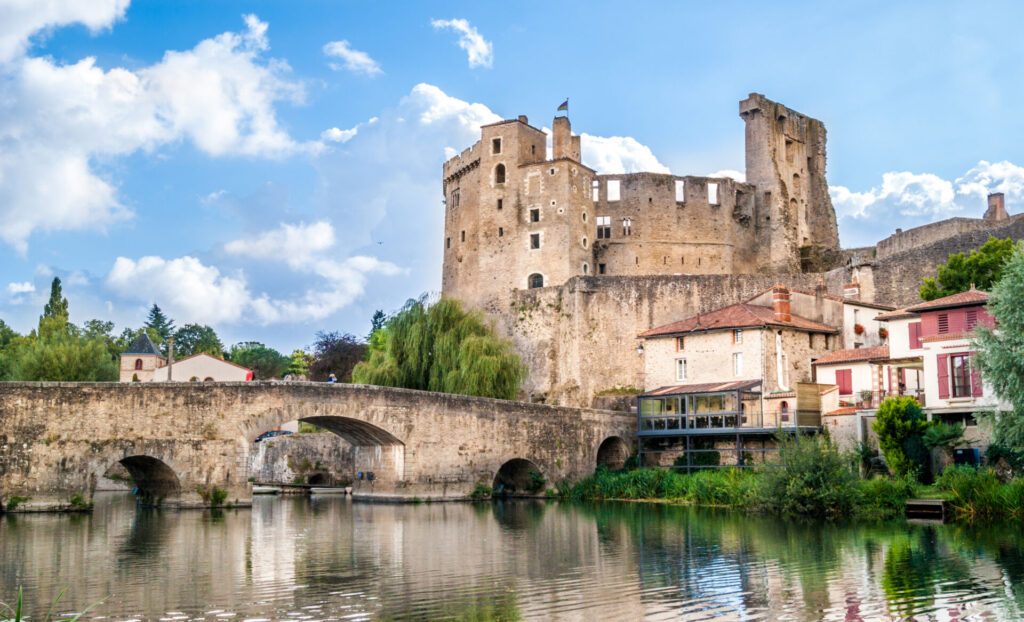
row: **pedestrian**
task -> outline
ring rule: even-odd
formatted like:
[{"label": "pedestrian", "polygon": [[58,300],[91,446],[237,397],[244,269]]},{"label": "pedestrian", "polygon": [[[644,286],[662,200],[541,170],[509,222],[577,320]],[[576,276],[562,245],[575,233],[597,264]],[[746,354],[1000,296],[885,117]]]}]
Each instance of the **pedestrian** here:
[{"label": "pedestrian", "polygon": [[335,375],[336,374],[330,373],[327,379],[327,383],[337,383],[337,379]]}]

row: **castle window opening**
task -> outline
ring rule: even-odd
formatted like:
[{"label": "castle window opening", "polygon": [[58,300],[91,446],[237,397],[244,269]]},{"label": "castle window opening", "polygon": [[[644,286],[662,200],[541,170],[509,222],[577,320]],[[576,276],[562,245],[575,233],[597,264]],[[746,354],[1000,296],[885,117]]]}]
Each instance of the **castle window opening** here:
[{"label": "castle window opening", "polygon": [[610,216],[597,216],[597,239],[610,239],[611,235]]},{"label": "castle window opening", "polygon": [[719,205],[718,187],[718,183],[711,182],[707,184],[708,197],[708,201],[710,205]]},{"label": "castle window opening", "polygon": [[142,370],[143,368],[143,363],[142,359],[136,359],[135,363],[134,364],[134,369],[137,370]]},{"label": "castle window opening", "polygon": [[531,155],[535,155],[536,153],[536,145],[531,145]]},{"label": "castle window opening", "polygon": [[528,276],[528,289],[542,288],[544,285],[544,280],[542,275],[538,273],[535,273]]},{"label": "castle window opening", "polygon": [[685,180],[675,180],[675,202],[685,202]]},{"label": "castle window opening", "polygon": [[623,234],[625,236],[631,236],[631,219],[626,218],[622,220]]},{"label": "castle window opening", "polygon": [[663,265],[667,265],[667,256],[663,256]]},{"label": "castle window opening", "polygon": [[582,212],[582,219],[584,223],[586,223],[588,219],[588,217],[587,212],[583,211],[585,212]]},{"label": "castle window opening", "polygon": [[540,221],[540,208],[532,208],[529,212],[529,219],[531,223],[536,223]]},{"label": "castle window opening", "polygon": [[635,256],[635,265],[639,266],[639,257],[637,256]]},{"label": "castle window opening", "polygon": [[448,237],[446,239],[446,248],[450,249],[451,243],[451,239],[452,238]]},{"label": "castle window opening", "polygon": [[498,164],[495,168],[494,179],[496,184],[504,184],[506,177],[506,169],[504,164]]},{"label": "castle window opening", "polygon": [[499,237],[503,237],[504,233],[504,231],[502,227],[499,227],[498,231],[498,235]]},{"label": "castle window opening", "polygon": [[794,173],[792,179],[792,186],[791,192],[795,193],[799,190],[800,186],[800,176],[798,173]]},{"label": "castle window opening", "polygon": [[530,235],[530,249],[540,249],[541,245],[540,234],[538,233],[534,233]]},{"label": "castle window opening", "polygon": [[462,230],[461,233],[461,242],[465,242],[466,239],[465,230]]},{"label": "castle window opening", "polygon": [[607,185],[607,201],[620,201],[620,180],[608,180]]},{"label": "castle window opening", "polygon": [[685,358],[676,359],[676,381],[685,381],[687,376],[687,363]]},{"label": "castle window opening", "polygon": [[581,241],[582,246],[585,250],[588,246],[588,241],[587,237],[583,237]]},{"label": "castle window opening", "polygon": [[552,176],[554,176],[556,172],[556,169],[554,168],[550,168],[549,170],[549,174]]},{"label": "castle window opening", "polygon": [[599,198],[600,182],[595,179],[592,183],[592,200],[596,202]]},{"label": "castle window opening", "polygon": [[583,274],[586,275],[589,273],[589,266],[587,263],[583,263],[582,268]]},{"label": "castle window opening", "polygon": [[497,208],[498,210],[502,210],[503,208],[503,199],[499,198],[498,200],[497,198]]},{"label": "castle window opening", "polygon": [[598,263],[598,274],[602,274],[600,275],[606,274],[606,264],[602,263]]},{"label": "castle window opening", "polygon": [[450,203],[451,202],[450,207],[453,209],[458,207],[460,203],[460,190],[461,189],[457,188],[452,191]]},{"label": "castle window opening", "polygon": [[501,138],[493,138],[492,141],[492,154],[500,154],[501,152],[502,142]]},{"label": "castle window opening", "polygon": [[785,158],[788,164],[792,164],[793,162],[795,149],[793,140],[787,138],[785,141]]}]

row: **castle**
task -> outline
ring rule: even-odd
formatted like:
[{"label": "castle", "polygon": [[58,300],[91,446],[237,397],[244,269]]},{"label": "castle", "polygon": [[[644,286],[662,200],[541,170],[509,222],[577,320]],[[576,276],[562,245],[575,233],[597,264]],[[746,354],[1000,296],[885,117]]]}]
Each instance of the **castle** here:
[{"label": "castle", "polygon": [[444,163],[445,226],[442,294],[486,312],[513,342],[531,372],[524,386],[529,400],[590,407],[602,396],[626,393],[644,386],[643,358],[638,355],[638,336],[650,328],[749,299],[780,282],[795,290],[816,291],[894,305],[914,303],[921,278],[931,275],[950,253],[972,250],[991,234],[1024,240],[1024,216],[1008,216],[1000,194],[991,195],[984,219],[957,218],[897,233],[871,248],[841,250],[826,178],[826,131],[823,123],[755,93],[738,104],[745,127],[746,180],[648,173],[602,174],[582,164],[580,136],[573,136],[568,116],[554,117],[549,159],[546,134],[524,116],[483,126],[479,142]]}]

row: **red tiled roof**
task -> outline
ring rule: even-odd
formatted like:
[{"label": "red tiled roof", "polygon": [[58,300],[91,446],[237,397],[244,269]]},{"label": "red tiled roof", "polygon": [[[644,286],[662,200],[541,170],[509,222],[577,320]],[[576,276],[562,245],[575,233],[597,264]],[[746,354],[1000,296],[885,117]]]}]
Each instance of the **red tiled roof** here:
[{"label": "red tiled roof", "polygon": [[641,333],[639,337],[654,337],[693,332],[723,330],[737,328],[776,326],[793,328],[807,332],[830,333],[839,332],[836,328],[795,315],[791,315],[791,322],[775,320],[773,308],[742,303],[725,307],[705,314],[701,314],[676,322],[653,328]]},{"label": "red tiled roof", "polygon": [[873,318],[877,321],[883,321],[896,319],[909,318],[915,317],[917,314],[910,312],[907,308],[903,308],[882,313]]},{"label": "red tiled roof", "polygon": [[851,415],[856,414],[859,409],[856,407],[842,407],[824,414],[827,416],[834,416]]},{"label": "red tiled roof", "polygon": [[733,381],[710,383],[703,383],[662,387],[647,392],[641,395],[641,397],[672,395],[721,392],[744,390],[749,390],[762,384],[762,380],[742,380],[738,381]]},{"label": "red tiled roof", "polygon": [[919,304],[908,308],[907,311],[917,313],[933,310],[986,304],[988,297],[987,293],[973,288],[970,290]]},{"label": "red tiled roof", "polygon": [[813,361],[813,365],[831,364],[864,361],[888,358],[889,354],[889,350],[888,346],[878,346],[865,348],[845,349],[831,352]]}]

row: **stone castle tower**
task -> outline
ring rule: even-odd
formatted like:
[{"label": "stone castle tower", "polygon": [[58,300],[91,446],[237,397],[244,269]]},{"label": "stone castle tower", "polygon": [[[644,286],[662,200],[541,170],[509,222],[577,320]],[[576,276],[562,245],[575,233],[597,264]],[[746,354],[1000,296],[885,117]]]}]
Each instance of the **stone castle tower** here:
[{"label": "stone castle tower", "polygon": [[823,124],[754,93],[740,104],[740,114],[746,124],[746,183],[731,179],[646,173],[602,175],[582,164],[580,136],[573,136],[568,117],[554,117],[551,160],[546,157],[547,134],[529,124],[526,116],[483,126],[480,141],[444,163],[445,229],[442,293],[471,305],[501,312],[513,290],[561,285],[574,276],[630,276],[692,274],[732,274],[800,271],[801,261],[839,250],[836,222],[825,179],[825,132]]}]

